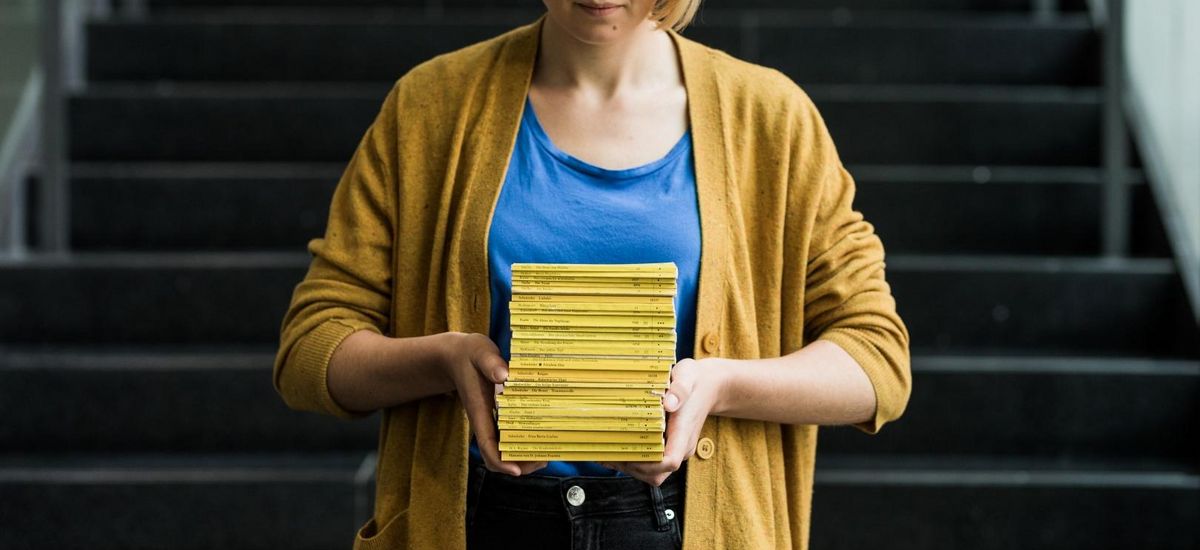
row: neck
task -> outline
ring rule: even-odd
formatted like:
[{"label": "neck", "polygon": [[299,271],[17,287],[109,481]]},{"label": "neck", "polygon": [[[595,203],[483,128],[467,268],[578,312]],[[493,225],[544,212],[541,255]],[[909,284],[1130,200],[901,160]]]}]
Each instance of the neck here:
[{"label": "neck", "polygon": [[570,89],[599,100],[609,100],[628,90],[648,90],[669,85],[676,68],[675,48],[665,30],[656,29],[650,19],[641,24],[623,40],[602,44],[583,42],[570,34],[548,17],[542,26],[539,49],[533,77],[539,86],[562,89]]}]

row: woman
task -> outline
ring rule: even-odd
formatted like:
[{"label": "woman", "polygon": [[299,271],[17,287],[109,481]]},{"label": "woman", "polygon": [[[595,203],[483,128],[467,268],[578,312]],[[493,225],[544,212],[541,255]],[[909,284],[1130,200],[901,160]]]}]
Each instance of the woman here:
[{"label": "woman", "polygon": [[[395,82],[334,191],[325,237],[309,241],[312,263],[284,318],[273,383],[289,406],[355,420],[382,409],[374,515],[357,533],[355,548],[469,547],[807,547],[816,425],[851,424],[871,434],[903,412],[910,390],[908,335],[883,276],[883,245],[852,205],[854,189],[817,111],[803,91],[778,71],[742,61],[677,34],[696,12],[698,0],[587,2],[545,0],[547,13],[528,25],[420,64]],[[500,461],[492,412],[494,385],[506,380],[509,265],[515,261],[612,263],[674,261],[680,266],[678,358],[663,405],[668,412],[665,457],[660,463],[517,463]]]}]

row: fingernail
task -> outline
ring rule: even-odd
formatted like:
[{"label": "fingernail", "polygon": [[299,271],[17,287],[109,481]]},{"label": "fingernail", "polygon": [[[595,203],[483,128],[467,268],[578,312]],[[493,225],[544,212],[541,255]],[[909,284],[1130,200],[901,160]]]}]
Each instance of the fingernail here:
[{"label": "fingernail", "polygon": [[508,373],[507,369],[501,368],[497,370],[495,375],[497,383],[501,383],[506,381]]},{"label": "fingernail", "polygon": [[678,397],[674,394],[670,394],[666,397],[665,404],[666,408],[670,409],[674,409],[678,404]]}]

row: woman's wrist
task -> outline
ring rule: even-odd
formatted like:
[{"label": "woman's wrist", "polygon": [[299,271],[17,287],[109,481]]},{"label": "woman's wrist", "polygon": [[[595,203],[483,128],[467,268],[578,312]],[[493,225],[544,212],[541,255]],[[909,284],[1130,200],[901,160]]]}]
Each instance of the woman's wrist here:
[{"label": "woman's wrist", "polygon": [[726,412],[730,410],[735,394],[734,381],[737,371],[736,364],[739,360],[713,357],[705,359],[701,363],[707,371],[705,378],[708,379],[708,384],[712,393],[712,405],[709,415],[724,416]]},{"label": "woman's wrist", "polygon": [[442,364],[445,360],[443,337],[439,335],[408,337],[390,337],[364,330],[348,336],[336,355],[337,368],[331,364],[330,381],[332,389],[349,409],[366,410],[388,407],[453,390],[455,386]]},{"label": "woman's wrist", "polygon": [[461,331],[451,330],[429,336],[433,342],[434,355],[440,380],[446,387],[446,391],[454,391],[456,387],[454,370],[463,365],[461,357],[463,350],[467,345],[467,338],[470,333],[461,333]]}]

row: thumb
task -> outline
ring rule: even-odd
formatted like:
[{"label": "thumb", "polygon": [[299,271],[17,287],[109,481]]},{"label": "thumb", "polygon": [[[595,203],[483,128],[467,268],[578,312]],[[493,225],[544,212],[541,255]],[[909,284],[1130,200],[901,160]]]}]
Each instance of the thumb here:
[{"label": "thumb", "polygon": [[672,391],[668,391],[664,396],[663,401],[664,407],[667,412],[675,412],[678,408],[681,402],[680,397]]}]

